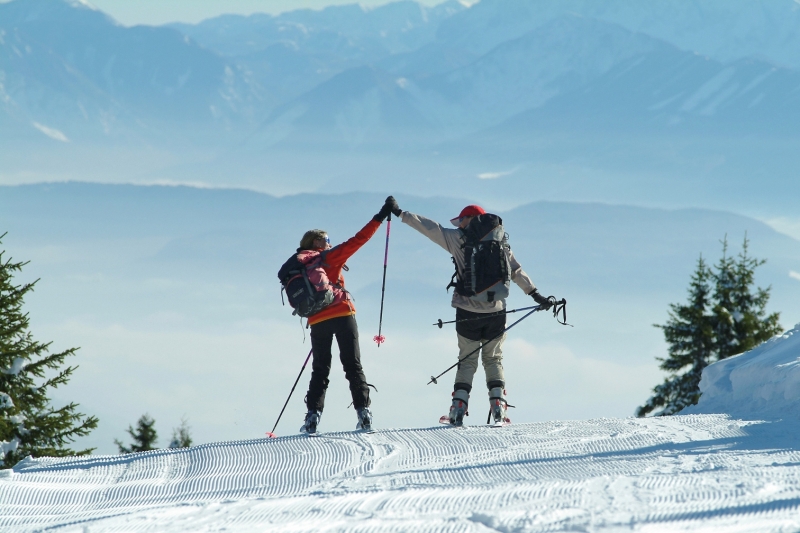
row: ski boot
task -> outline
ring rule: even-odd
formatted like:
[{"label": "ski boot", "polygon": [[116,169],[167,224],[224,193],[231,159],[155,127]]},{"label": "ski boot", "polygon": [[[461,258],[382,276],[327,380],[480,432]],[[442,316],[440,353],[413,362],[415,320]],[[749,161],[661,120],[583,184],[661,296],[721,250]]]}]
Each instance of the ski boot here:
[{"label": "ski boot", "polygon": [[469,392],[462,389],[458,389],[452,393],[453,398],[448,417],[451,425],[458,427],[463,426],[463,422],[464,416],[468,414],[467,407],[468,409]]},{"label": "ski boot", "polygon": [[309,410],[306,415],[304,424],[301,426],[300,431],[302,433],[312,434],[316,433],[317,429],[321,416],[322,412],[314,410]]},{"label": "ski boot", "polygon": [[502,425],[510,423],[510,419],[507,418],[507,402],[505,398],[505,391],[503,387],[494,387],[489,390],[490,407],[491,411],[490,418],[495,425]]},{"label": "ski boot", "polygon": [[371,411],[367,406],[362,408],[358,408],[357,411],[358,422],[356,428],[357,430],[372,431],[372,423],[373,419]]}]

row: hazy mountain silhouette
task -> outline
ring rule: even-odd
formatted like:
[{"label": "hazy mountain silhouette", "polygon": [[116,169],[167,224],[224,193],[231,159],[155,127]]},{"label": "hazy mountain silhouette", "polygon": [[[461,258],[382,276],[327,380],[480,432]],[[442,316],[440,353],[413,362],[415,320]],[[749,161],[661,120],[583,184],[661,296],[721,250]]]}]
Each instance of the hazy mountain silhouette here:
[{"label": "hazy mountain silhouette", "polygon": [[[193,25],[125,27],[80,1],[16,0],[0,5],[2,96],[0,103],[0,153],[6,162],[6,179],[88,179],[120,181],[200,181],[298,193],[296,177],[312,175],[315,185],[334,181],[348,190],[375,190],[375,176],[402,177],[409,191],[448,192],[453,182],[468,192],[478,187],[458,178],[517,168],[518,193],[507,193],[506,202],[534,201],[531,185],[545,191],[526,168],[553,167],[570,185],[582,180],[575,172],[603,176],[603,188],[565,187],[590,194],[587,199],[652,203],[651,192],[665,187],[655,198],[679,206],[686,196],[668,184],[685,180],[723,180],[742,191],[759,178],[757,191],[730,204],[719,203],[713,185],[703,184],[692,204],[745,208],[758,199],[761,211],[775,208],[769,197],[789,198],[783,188],[800,162],[797,127],[800,42],[800,11],[792,0],[713,0],[689,6],[677,0],[632,3],[624,0],[483,0],[469,7],[453,0],[430,8],[405,0],[369,10],[355,5],[293,11],[279,15],[221,16]],[[632,189],[623,175],[641,177]],[[630,197],[634,189],[648,194]]]}]

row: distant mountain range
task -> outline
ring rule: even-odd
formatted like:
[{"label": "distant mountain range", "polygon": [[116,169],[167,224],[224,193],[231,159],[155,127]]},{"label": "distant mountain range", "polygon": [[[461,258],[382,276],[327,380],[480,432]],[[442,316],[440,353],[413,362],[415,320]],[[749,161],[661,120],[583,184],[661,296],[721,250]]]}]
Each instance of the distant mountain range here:
[{"label": "distant mountain range", "polygon": [[[84,2],[73,0],[13,0],[0,6],[0,153],[10,162],[1,180],[18,183],[20,176],[40,175],[52,179],[100,179],[112,169],[89,164],[95,146],[134,151],[130,165],[114,169],[114,180],[197,180],[233,184],[220,175],[244,176],[235,184],[271,190],[289,178],[321,172],[333,180],[332,168],[352,168],[345,181],[362,184],[368,169],[351,167],[342,154],[379,156],[401,175],[420,172],[437,173],[443,158],[481,171],[547,165],[579,165],[593,172],[728,179],[741,183],[768,166],[772,195],[800,163],[797,126],[800,113],[800,8],[794,0],[709,0],[691,4],[678,0],[606,0],[483,0],[472,5],[451,0],[430,8],[405,0],[369,10],[355,5],[247,16],[225,15],[196,24],[124,27]],[[58,162],[47,169],[35,162],[43,152]],[[160,149],[164,162],[142,153]],[[254,168],[268,169],[256,178]]]}]

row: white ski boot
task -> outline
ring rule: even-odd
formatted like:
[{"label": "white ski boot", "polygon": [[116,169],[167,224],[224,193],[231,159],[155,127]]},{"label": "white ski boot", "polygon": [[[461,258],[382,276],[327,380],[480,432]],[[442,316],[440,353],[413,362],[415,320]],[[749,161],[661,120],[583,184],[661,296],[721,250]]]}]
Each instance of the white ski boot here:
[{"label": "white ski boot", "polygon": [[469,394],[466,390],[458,389],[452,393],[453,398],[449,413],[449,423],[454,426],[459,427],[463,426],[463,418],[468,414],[467,407],[468,409]]},{"label": "white ski boot", "polygon": [[507,402],[505,398],[506,391],[501,387],[492,387],[489,391],[491,414],[490,418],[496,426],[509,424],[510,420],[507,416]]}]

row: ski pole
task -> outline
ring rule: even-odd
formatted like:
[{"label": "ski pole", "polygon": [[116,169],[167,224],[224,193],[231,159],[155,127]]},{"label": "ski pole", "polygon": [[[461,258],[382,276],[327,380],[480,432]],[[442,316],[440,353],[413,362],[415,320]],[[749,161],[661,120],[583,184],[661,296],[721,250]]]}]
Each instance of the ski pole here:
[{"label": "ski pole", "polygon": [[276,438],[274,432],[284,412],[300,378],[304,371],[314,349],[310,350],[298,376],[293,385],[289,395],[271,431],[266,434],[271,438]]},{"label": "ski pole", "polygon": [[488,313],[482,316],[472,318],[468,318],[459,320],[447,321],[443,322],[441,318],[437,322],[431,325],[438,326],[441,330],[444,324],[458,323],[475,320],[477,320],[504,314],[510,314],[515,313],[520,311],[524,311],[532,309],[538,306],[532,306],[510,310],[506,310],[494,313]]},{"label": "ski pole", "polygon": [[[485,343],[481,344],[473,351],[461,358],[454,364],[437,376],[432,376],[428,384],[433,383],[438,384],[437,379],[457,366],[472,355],[488,344],[499,338],[516,325],[537,311],[543,310],[544,308],[541,304],[532,308],[529,312],[506,328],[497,335]],[[558,322],[566,326],[566,300],[555,301],[555,297],[551,297],[551,305],[554,309],[554,315],[558,321],[557,314],[561,310],[564,314],[564,322]]]},{"label": "ski pole", "polygon": [[[477,320],[504,314],[509,314],[532,309],[537,306],[531,306],[510,310],[506,310],[494,313],[488,313],[482,316],[450,321],[443,321],[440,319],[431,325],[438,326],[441,330],[444,324],[460,323],[468,321]],[[555,301],[555,297],[550,297],[553,309],[554,316],[559,324],[574,327],[571,325],[566,323],[566,300]],[[562,312],[563,320],[559,320],[558,314]]]},{"label": "ski pole", "polygon": [[485,343],[481,344],[473,351],[461,358],[454,364],[437,376],[432,376],[428,384],[433,383],[438,384],[437,379],[457,366],[462,362],[478,351],[486,345],[501,337],[509,330],[526,318],[535,312],[544,308],[540,305],[535,307],[521,318],[506,328],[497,335]]},{"label": "ski pole", "polygon": [[382,325],[382,317],[384,305],[385,286],[388,257],[389,238],[390,234],[391,220],[391,212],[387,219],[387,225],[386,240],[384,261],[381,301],[379,321],[379,333],[372,339],[377,343],[378,347],[385,341],[385,337],[381,335]]}]

